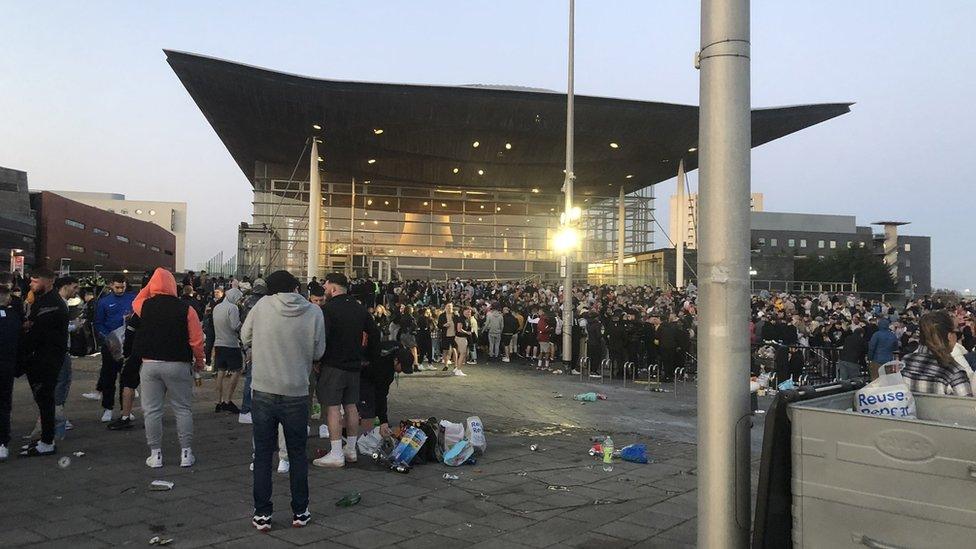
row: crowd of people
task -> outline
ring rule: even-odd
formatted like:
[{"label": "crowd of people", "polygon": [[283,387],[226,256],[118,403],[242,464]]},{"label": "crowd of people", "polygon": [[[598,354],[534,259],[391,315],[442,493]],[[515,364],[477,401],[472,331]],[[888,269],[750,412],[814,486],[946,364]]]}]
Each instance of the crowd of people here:
[{"label": "crowd of people", "polygon": [[[328,450],[311,464],[334,469],[358,460],[360,437],[376,426],[382,436],[390,435],[387,398],[395,373],[434,370],[464,377],[466,366],[522,363],[546,372],[599,376],[605,364],[619,377],[630,363],[636,369],[657,369],[661,382],[672,379],[677,368],[694,359],[697,339],[697,292],[693,285],[680,291],[643,286],[581,285],[572,289],[573,323],[564,325],[562,288],[556,284],[473,280],[376,282],[335,273],[303,283],[285,270],[254,279],[213,277],[188,271],[180,280],[161,267],[143,277],[137,293],[130,290],[127,276],[114,275],[100,288],[82,288],[78,279],[37,268],[27,280],[0,273],[0,460],[9,457],[11,401],[14,379],[25,373],[39,412],[36,427],[18,453],[26,458],[56,454],[56,440],[72,428],[64,409],[71,382],[71,358],[99,351],[101,364],[95,391],[82,396],[101,400],[101,421],[114,431],[134,428],[134,402],[138,391],[149,453],[147,467],[162,468],[163,407],[167,398],[175,415],[182,467],[193,467],[193,390],[208,369],[214,376],[214,413],[231,413],[253,429],[254,526],[263,532],[271,528],[272,462],[277,450],[279,472],[290,474],[294,527],[309,523],[306,449],[311,420],[321,420],[320,436],[329,440]],[[914,391],[973,396],[976,302],[921,298],[900,305],[840,294],[761,293],[752,297],[749,336],[754,347],[775,347],[780,378],[801,376],[804,352],[821,349],[835,358],[837,379],[866,376],[899,357],[902,374]],[[242,383],[240,406],[234,400]]]}]

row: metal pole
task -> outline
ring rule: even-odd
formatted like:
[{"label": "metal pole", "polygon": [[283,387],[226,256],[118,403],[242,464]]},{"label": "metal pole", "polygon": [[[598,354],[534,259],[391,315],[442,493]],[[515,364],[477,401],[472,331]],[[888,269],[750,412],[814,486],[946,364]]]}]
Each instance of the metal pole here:
[{"label": "metal pole", "polygon": [[307,282],[314,276],[318,276],[319,270],[320,237],[321,217],[321,205],[322,199],[318,155],[318,139],[313,136],[312,141],[310,161],[309,203],[308,243]]},{"label": "metal pole", "polygon": [[354,247],[355,219],[354,220],[356,192],[355,186],[357,181],[352,177],[351,203],[350,210],[350,238],[349,251],[348,274],[350,277],[353,273],[354,252],[353,247]]},{"label": "metal pole", "polygon": [[626,210],[624,186],[622,184],[619,189],[618,204],[617,229],[617,285],[620,286],[624,285],[624,255],[625,233],[625,220]]},{"label": "metal pole", "polygon": [[[566,176],[564,184],[565,202],[565,219],[566,227],[575,227],[575,223],[572,219],[574,174],[574,22],[575,0],[569,0],[568,64],[567,107],[566,160]],[[572,361],[573,297],[572,261],[575,250],[568,250],[563,258],[565,268],[563,288],[563,347],[562,360],[567,363]]]},{"label": "metal pole", "polygon": [[698,251],[700,363],[698,435],[698,546],[702,548],[747,548],[750,530],[750,417],[748,316],[749,312],[750,176],[751,123],[750,100],[750,0],[701,0],[699,154],[699,225]]},{"label": "metal pole", "polygon": [[685,173],[683,159],[679,161],[676,187],[677,215],[680,217],[677,223],[678,233],[675,237],[676,260],[675,281],[675,287],[679,289],[683,288],[685,284],[684,271],[684,250],[687,233],[686,229],[688,220],[688,207],[685,189]]}]

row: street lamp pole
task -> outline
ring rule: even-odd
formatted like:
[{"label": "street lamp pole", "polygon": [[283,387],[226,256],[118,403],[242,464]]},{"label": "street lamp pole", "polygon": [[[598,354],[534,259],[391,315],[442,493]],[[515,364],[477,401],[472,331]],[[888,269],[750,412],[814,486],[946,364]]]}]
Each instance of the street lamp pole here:
[{"label": "street lamp pole", "polygon": [[750,534],[750,450],[749,339],[748,328],[750,272],[750,161],[751,139],[750,80],[750,0],[701,0],[700,69],[699,161],[700,233],[698,240],[699,328],[698,455],[698,547],[705,548],[747,548]]},{"label": "street lamp pole", "polygon": [[[564,230],[569,231],[574,230],[573,208],[574,164],[574,22],[575,0],[569,0],[568,66],[567,106],[566,155],[565,181],[563,189],[565,196]],[[562,357],[564,362],[572,362],[573,302],[572,260],[575,248],[571,247],[564,252],[561,268],[565,269],[563,287],[563,350]]]}]

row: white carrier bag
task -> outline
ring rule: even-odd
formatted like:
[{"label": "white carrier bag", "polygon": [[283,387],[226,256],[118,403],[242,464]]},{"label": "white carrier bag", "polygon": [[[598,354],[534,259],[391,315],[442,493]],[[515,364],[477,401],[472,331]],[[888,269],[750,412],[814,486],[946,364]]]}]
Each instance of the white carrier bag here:
[{"label": "white carrier bag", "polygon": [[[900,373],[900,363],[894,361],[886,364],[879,370],[879,377],[855,393],[854,411],[864,414],[900,418],[916,418],[916,412],[915,399],[909,387]],[[895,373],[886,373],[890,368],[897,371]]]}]

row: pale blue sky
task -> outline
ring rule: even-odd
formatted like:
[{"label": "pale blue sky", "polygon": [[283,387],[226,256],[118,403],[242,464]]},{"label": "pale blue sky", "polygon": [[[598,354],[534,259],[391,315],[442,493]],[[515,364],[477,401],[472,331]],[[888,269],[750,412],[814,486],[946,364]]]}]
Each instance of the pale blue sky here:
[{"label": "pale blue sky", "polygon": [[[565,89],[566,1],[260,2],[19,2],[0,0],[0,165],[28,171],[31,187],[122,192],[134,198],[187,201],[190,209],[188,265],[192,266],[221,250],[234,254],[237,222],[250,219],[251,188],[163,58],[163,47],[188,51],[290,72],[334,79],[442,84],[492,83]],[[976,20],[976,1],[752,1],[753,107],[839,101],[857,101],[851,114],[753,150],[753,190],[764,193],[767,210],[856,214],[861,225],[885,217],[913,222],[904,232],[933,236],[933,284],[958,288],[976,287],[972,218],[976,156],[971,150],[976,123],[976,42],[971,23]],[[698,1],[577,1],[577,93],[697,105],[698,76],[691,63],[698,44]],[[667,228],[667,200],[674,183],[659,186],[659,218]]]}]

